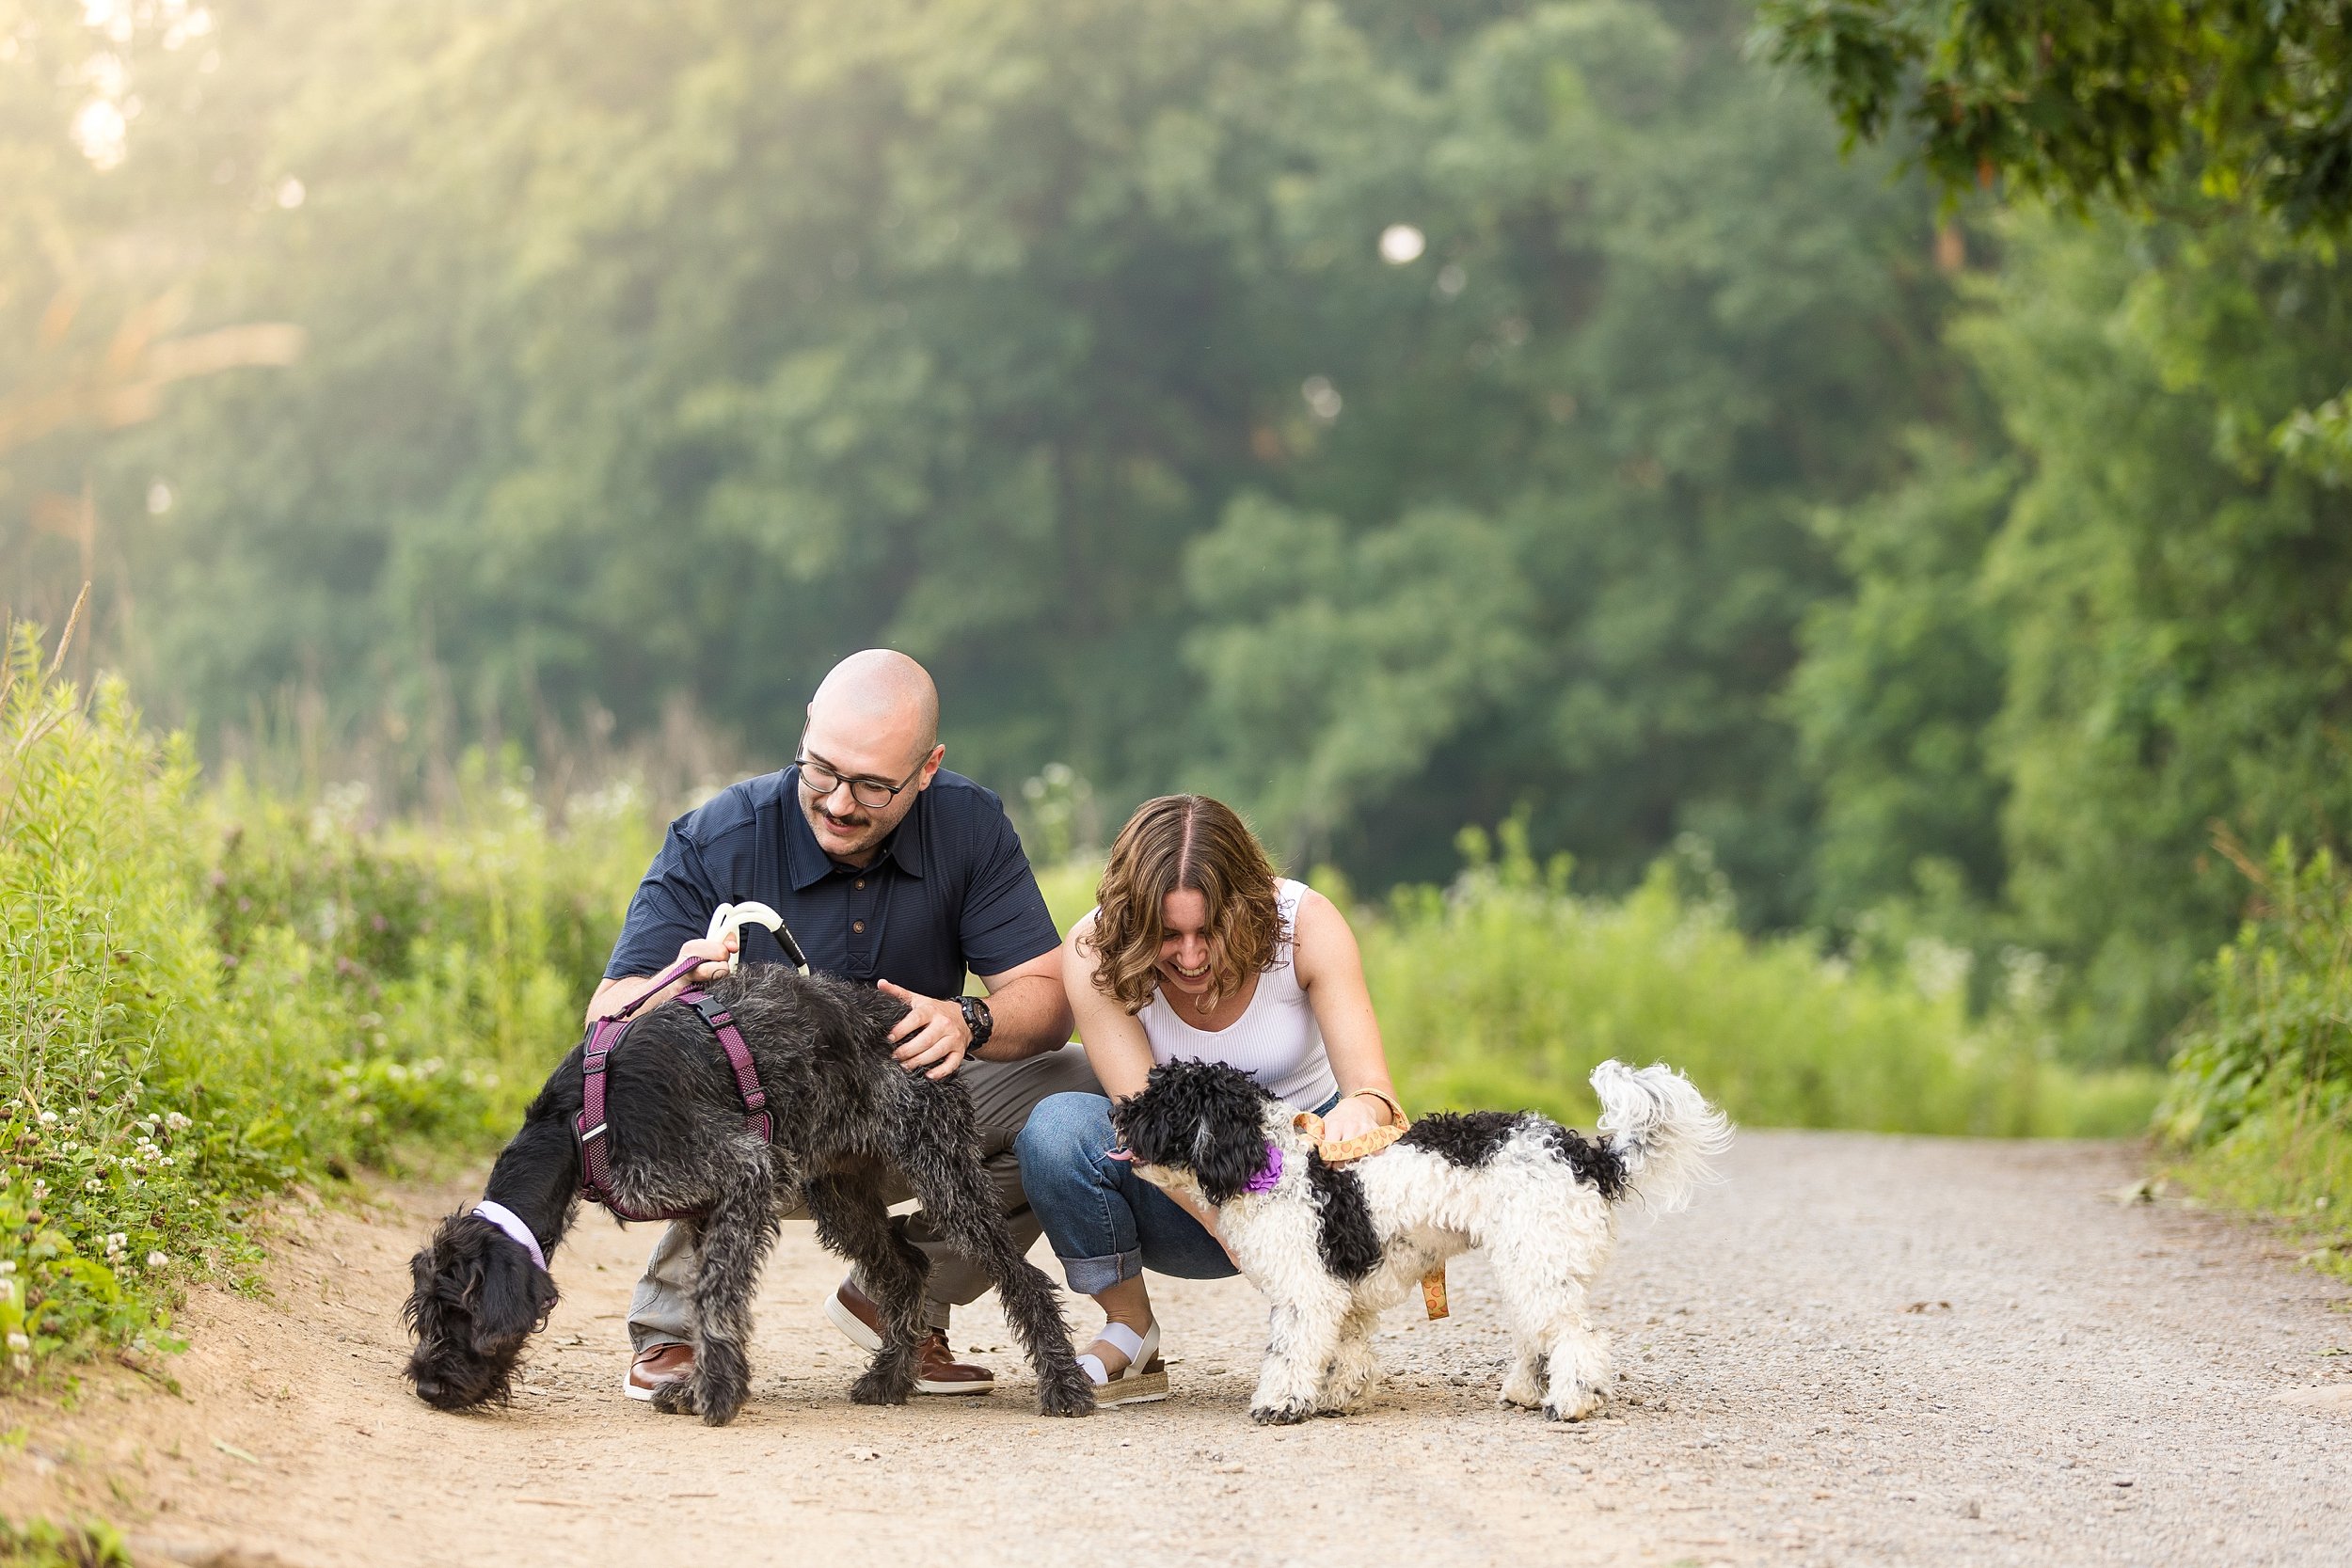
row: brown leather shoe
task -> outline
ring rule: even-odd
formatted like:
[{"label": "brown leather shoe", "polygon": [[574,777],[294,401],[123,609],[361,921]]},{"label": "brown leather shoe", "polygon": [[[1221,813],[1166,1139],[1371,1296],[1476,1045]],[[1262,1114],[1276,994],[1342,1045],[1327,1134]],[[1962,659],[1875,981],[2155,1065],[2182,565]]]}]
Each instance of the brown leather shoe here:
[{"label": "brown leather shoe", "polygon": [[[990,1369],[955,1360],[944,1331],[932,1330],[923,1348],[915,1386],[916,1393],[930,1395],[989,1394],[994,1390],[994,1378]],[[849,1279],[825,1302],[825,1315],[848,1338],[868,1352],[880,1351],[882,1342],[879,1307]]]},{"label": "brown leather shoe", "polygon": [[691,1344],[668,1343],[650,1347],[634,1356],[625,1381],[625,1392],[629,1399],[650,1402],[661,1386],[688,1380],[694,1369],[694,1353]]}]

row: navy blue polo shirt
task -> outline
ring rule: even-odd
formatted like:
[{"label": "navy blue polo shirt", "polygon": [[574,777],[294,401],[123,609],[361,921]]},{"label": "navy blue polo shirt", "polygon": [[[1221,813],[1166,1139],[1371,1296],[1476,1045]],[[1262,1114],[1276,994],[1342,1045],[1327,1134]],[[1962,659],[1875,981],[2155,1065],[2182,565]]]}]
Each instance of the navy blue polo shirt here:
[{"label": "navy blue polo shirt", "polygon": [[[962,993],[965,974],[1001,974],[1055,948],[1060,940],[1018,837],[996,795],[955,773],[941,769],[868,867],[841,867],[821,850],[799,806],[797,767],[737,784],[671,824],[666,841],[636,892],[605,973],[607,978],[659,974],[675,961],[682,943],[704,937],[717,905],[758,900],[779,911],[814,969],[860,982],[885,979],[920,994],[946,999]],[[745,926],[741,952],[747,961],[784,962],[783,947],[763,927]]]}]

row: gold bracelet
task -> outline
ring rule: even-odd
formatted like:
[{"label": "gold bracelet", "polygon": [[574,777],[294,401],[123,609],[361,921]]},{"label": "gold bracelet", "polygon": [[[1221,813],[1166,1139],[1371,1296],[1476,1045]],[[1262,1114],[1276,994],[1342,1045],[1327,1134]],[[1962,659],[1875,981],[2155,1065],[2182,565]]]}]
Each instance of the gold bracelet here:
[{"label": "gold bracelet", "polygon": [[1375,1098],[1386,1105],[1391,1113],[1391,1124],[1401,1128],[1408,1126],[1409,1122],[1400,1104],[1393,1097],[1379,1089],[1366,1087],[1352,1092],[1350,1098],[1368,1096]]}]

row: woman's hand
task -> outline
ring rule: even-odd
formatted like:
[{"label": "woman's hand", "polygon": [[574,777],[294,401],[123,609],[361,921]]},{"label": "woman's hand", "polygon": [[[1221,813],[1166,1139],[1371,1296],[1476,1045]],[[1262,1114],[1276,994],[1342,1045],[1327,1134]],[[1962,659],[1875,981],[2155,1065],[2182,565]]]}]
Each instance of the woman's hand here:
[{"label": "woman's hand", "polygon": [[1387,1107],[1370,1096],[1356,1095],[1342,1099],[1323,1118],[1326,1140],[1336,1143],[1369,1132],[1388,1124],[1390,1118]]}]

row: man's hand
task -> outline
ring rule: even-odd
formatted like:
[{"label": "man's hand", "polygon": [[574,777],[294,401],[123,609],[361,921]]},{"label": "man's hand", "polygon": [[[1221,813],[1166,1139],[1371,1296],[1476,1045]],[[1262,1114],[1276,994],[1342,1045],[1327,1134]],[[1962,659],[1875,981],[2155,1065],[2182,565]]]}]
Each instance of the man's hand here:
[{"label": "man's hand", "polygon": [[728,961],[740,948],[740,929],[730,928],[719,939],[699,939],[683,943],[678,954],[678,962],[691,957],[707,960],[691,973],[690,979],[693,981],[716,980],[728,974]]},{"label": "man's hand", "polygon": [[909,1071],[928,1069],[927,1077],[942,1080],[959,1069],[972,1039],[959,1001],[946,1001],[920,995],[886,980],[877,981],[880,990],[904,1003],[911,1011],[893,1028],[889,1037],[894,1045],[894,1059]]},{"label": "man's hand", "polygon": [[[704,959],[691,974],[672,982],[656,1000],[667,1000],[693,982],[717,979],[727,973],[727,958],[739,948],[739,932],[731,929],[720,939],[695,939],[683,943],[678,954],[679,962],[691,957]],[[600,983],[592,998],[587,1016],[589,1022],[607,1017],[631,1003],[644,991],[649,975],[611,978]]]}]

